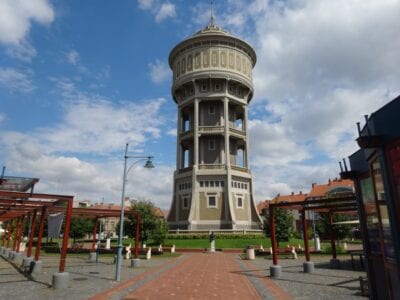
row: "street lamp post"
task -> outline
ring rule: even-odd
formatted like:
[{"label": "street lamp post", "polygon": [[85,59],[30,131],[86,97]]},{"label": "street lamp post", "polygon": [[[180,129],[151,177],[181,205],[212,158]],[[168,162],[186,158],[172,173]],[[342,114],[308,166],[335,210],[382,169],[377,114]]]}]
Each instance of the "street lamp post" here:
[{"label": "street lamp post", "polygon": [[[115,280],[120,282],[121,278],[121,274],[122,254],[122,247],[123,249],[122,240],[123,236],[124,214],[125,188],[127,175],[133,165],[143,160],[147,160],[144,166],[146,168],[154,168],[154,165],[152,163],[153,156],[128,156],[128,148],[129,144],[127,142],[126,146],[124,158],[124,164],[123,181],[122,190],[121,205],[120,220],[120,224],[118,240],[118,248],[116,266],[116,271]],[[129,158],[136,158],[137,160],[132,164],[127,171],[127,162]]]}]

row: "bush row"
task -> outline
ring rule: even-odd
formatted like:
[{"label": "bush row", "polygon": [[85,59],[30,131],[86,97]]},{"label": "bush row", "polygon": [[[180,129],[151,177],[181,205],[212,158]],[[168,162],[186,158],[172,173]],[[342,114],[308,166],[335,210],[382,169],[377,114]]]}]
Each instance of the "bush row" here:
[{"label": "bush row", "polygon": [[[258,234],[223,234],[215,233],[216,240],[217,239],[262,239],[266,238],[262,235]],[[199,234],[169,234],[167,235],[167,239],[190,240],[193,239],[209,239],[211,235],[202,233],[197,233]]]}]

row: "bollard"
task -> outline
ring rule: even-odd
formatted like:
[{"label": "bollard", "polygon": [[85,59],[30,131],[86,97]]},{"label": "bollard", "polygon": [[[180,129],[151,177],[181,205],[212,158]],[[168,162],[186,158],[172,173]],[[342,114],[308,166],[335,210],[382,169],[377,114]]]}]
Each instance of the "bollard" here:
[{"label": "bollard", "polygon": [[131,267],[139,267],[140,265],[140,259],[138,258],[136,259],[131,259]]},{"label": "bollard", "polygon": [[52,279],[52,287],[55,289],[63,289],[68,288],[69,278],[69,273],[65,272],[56,272],[58,273],[54,273]]},{"label": "bollard", "polygon": [[282,274],[282,269],[280,265],[274,265],[270,266],[270,277],[275,278],[280,278]]}]

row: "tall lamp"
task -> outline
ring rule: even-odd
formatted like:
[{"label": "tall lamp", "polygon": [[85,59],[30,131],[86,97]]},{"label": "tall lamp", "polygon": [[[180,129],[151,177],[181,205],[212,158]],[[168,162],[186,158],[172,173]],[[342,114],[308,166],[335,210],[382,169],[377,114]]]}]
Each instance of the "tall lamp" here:
[{"label": "tall lamp", "polygon": [[[128,173],[135,164],[141,161],[146,160],[144,168],[155,168],[152,162],[153,156],[128,156],[128,148],[129,144],[127,142],[126,146],[124,160],[123,184],[122,187],[121,209],[120,216],[120,224],[118,240],[118,248],[116,265],[116,269],[115,280],[120,282],[121,278],[122,251],[123,246],[122,243],[123,234],[124,220],[124,210],[125,192],[126,178]],[[133,158],[137,159],[127,170],[127,162],[129,158]]]}]

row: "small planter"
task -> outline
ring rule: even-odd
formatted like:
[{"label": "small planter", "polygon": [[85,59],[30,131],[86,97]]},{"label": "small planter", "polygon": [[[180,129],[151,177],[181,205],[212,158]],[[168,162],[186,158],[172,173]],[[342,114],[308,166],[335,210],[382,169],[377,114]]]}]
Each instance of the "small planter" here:
[{"label": "small planter", "polygon": [[255,249],[251,246],[247,246],[246,251],[246,258],[249,260],[254,260],[255,258]]}]

